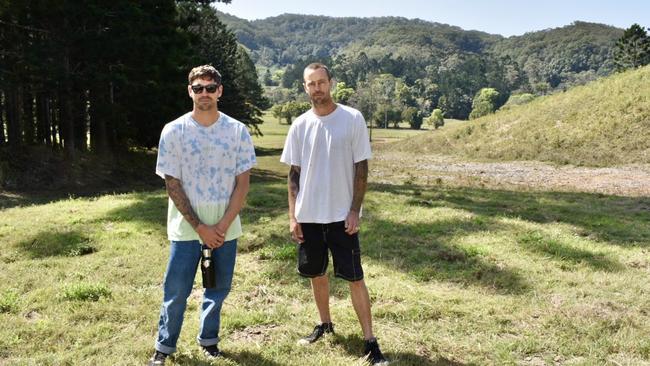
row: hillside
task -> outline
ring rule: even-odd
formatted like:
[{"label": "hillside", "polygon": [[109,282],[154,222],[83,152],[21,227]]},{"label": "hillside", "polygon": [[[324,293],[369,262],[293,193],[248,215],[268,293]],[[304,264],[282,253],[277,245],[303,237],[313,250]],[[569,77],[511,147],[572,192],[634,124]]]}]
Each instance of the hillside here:
[{"label": "hillside", "polygon": [[429,152],[461,156],[478,159],[511,160],[535,160],[577,165],[606,166],[628,164],[650,164],[650,93],[647,88],[650,83],[650,65],[640,69],[614,75],[565,92],[537,99],[530,103],[472,121],[419,136],[385,147],[389,149],[419,153]]},{"label": "hillside", "polygon": [[[482,59],[494,58],[507,65],[512,61],[518,65],[507,66],[513,88],[529,89],[541,93],[554,89],[565,89],[571,86],[584,83],[612,73],[612,49],[624,31],[607,25],[577,21],[564,27],[532,32],[509,38],[477,31],[467,31],[455,26],[421,20],[396,17],[364,18],[338,18],[322,16],[288,14],[252,21],[220,13],[220,18],[236,35],[240,43],[250,50],[251,57],[259,68],[281,69],[301,62],[305,58],[325,59],[340,57],[334,64],[339,64],[345,69],[359,67],[368,68],[374,60],[379,73],[383,72],[412,81],[423,78],[435,70],[448,68],[456,56],[476,55]],[[362,53],[368,60],[360,64],[357,60]],[[350,84],[356,80],[344,80]]]},{"label": "hillside", "polygon": [[390,52],[395,56],[414,56],[407,52],[398,52],[406,45],[420,47],[424,46],[426,50],[446,53],[455,51],[480,52],[502,37],[475,31],[466,31],[458,27],[415,19],[408,19],[400,17],[359,18],[352,17],[338,18],[323,16],[288,14],[251,21],[220,13],[220,18],[235,34],[240,42],[250,50],[252,59],[260,66],[283,66],[293,64],[308,56],[319,57],[333,57],[340,54],[350,53],[348,47],[356,51],[360,46],[369,48],[365,52],[370,55],[382,57]]}]

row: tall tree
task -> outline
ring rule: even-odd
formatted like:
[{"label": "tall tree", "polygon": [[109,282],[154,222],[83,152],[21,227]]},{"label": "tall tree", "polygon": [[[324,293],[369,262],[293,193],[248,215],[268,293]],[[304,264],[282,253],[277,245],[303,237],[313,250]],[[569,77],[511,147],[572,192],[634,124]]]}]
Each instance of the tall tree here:
[{"label": "tall tree", "polygon": [[626,29],[622,37],[616,42],[615,57],[615,63],[618,71],[622,71],[628,69],[640,67],[650,63],[650,38],[644,28],[635,23],[630,28]]}]

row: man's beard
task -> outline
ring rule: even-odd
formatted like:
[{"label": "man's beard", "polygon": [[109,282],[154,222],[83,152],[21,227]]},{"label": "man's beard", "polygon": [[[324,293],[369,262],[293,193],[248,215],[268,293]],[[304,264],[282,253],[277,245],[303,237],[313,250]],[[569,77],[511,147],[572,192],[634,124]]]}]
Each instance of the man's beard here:
[{"label": "man's beard", "polygon": [[319,106],[323,105],[327,105],[331,103],[332,99],[331,97],[328,98],[326,94],[320,94],[322,95],[318,95],[312,96],[311,100],[313,104]]},{"label": "man's beard", "polygon": [[211,101],[204,100],[196,103],[197,109],[201,110],[202,111],[208,111],[214,109],[216,106],[216,104]]}]

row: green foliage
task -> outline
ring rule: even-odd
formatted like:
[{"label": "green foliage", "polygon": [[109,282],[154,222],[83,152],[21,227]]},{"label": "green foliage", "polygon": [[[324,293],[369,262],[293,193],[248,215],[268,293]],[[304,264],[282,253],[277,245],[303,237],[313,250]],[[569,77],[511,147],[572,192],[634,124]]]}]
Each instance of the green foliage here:
[{"label": "green foliage", "polygon": [[14,290],[6,290],[0,294],[0,313],[13,313],[17,312],[18,308],[19,300],[18,293]]},{"label": "green foliage", "polygon": [[311,104],[306,102],[289,101],[283,104],[276,104],[271,108],[271,112],[274,117],[278,118],[278,121],[285,119],[287,124],[291,124],[293,119],[299,116],[307,111],[311,108]]},{"label": "green foliage", "polygon": [[348,87],[345,82],[338,82],[333,92],[332,91],[332,96],[335,102],[341,103],[347,105],[350,98],[356,91],[352,88]]},{"label": "green foliage", "polygon": [[83,283],[77,283],[66,287],[63,292],[62,299],[70,301],[98,301],[101,297],[110,298],[112,294],[111,290],[105,286],[107,285],[81,282]]},{"label": "green foliage", "polygon": [[482,88],[477,94],[474,98],[472,104],[472,111],[469,116],[470,119],[475,119],[489,114],[494,113],[497,108],[497,104],[499,97],[499,92],[492,88]]},{"label": "green foliage", "polygon": [[614,60],[618,71],[622,71],[635,68],[646,65],[650,63],[650,35],[648,35],[645,29],[635,23],[630,28],[626,29],[622,37],[616,42],[615,56]]},{"label": "green foliage", "polygon": [[432,112],[430,116],[425,119],[425,123],[429,126],[435,128],[433,129],[437,129],[440,127],[444,126],[445,122],[444,121],[443,113],[441,109],[436,108]]},{"label": "green foliage", "polygon": [[423,122],[423,118],[422,113],[417,109],[419,108],[409,106],[403,109],[401,115],[401,119],[409,124],[412,129],[419,130]]},{"label": "green foliage", "polygon": [[[434,108],[442,108],[448,118],[467,119],[472,109],[472,100],[481,88],[492,87],[500,93],[497,108],[506,102],[510,94],[526,92],[542,95],[584,84],[611,73],[614,69],[612,49],[623,31],[616,28],[595,23],[576,22],[568,26],[507,38],[419,20],[389,17],[379,18],[334,18],[318,16],[284,15],[252,22],[230,17],[225,20],[249,49],[257,65],[266,67],[270,65],[287,70],[282,84],[286,88],[296,88],[306,62],[322,61],[330,65],[337,79],[361,93],[359,85],[372,80],[376,75],[389,74],[403,81],[405,88],[394,89],[402,110],[407,107],[417,107],[422,115],[429,115]],[[368,106],[369,96],[359,96],[350,100],[367,115],[373,115],[376,108]],[[388,121],[372,121],[383,126]],[[379,103],[379,97],[375,96],[373,103]]]},{"label": "green foliage", "polygon": [[490,51],[500,57],[508,57],[515,61],[523,77],[527,80],[527,84],[522,85],[522,91],[531,91],[533,85],[540,83],[547,83],[549,90],[564,89],[576,84],[573,75],[589,71],[599,76],[604,76],[610,74],[614,68],[612,51],[616,41],[623,33],[620,29],[610,26],[599,24],[583,22],[576,22],[564,27],[528,33],[521,36],[509,37],[493,44]]}]

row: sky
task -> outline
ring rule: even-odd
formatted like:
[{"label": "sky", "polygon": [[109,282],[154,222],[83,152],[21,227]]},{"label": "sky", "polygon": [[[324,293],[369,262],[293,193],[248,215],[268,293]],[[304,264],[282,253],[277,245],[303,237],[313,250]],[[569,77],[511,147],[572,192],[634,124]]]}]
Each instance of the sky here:
[{"label": "sky", "polygon": [[522,0],[345,0],[329,0],[320,2],[312,0],[232,0],[231,4],[216,3],[217,10],[250,20],[261,19],[287,13],[298,14],[323,15],[337,17],[365,17],[398,16],[412,19],[417,18],[461,27],[466,30],[477,30],[505,36],[521,35],[528,32],[565,26],[577,20],[605,24],[627,29],[635,22],[646,28],[650,27],[650,0],[538,0],[534,1]]}]

